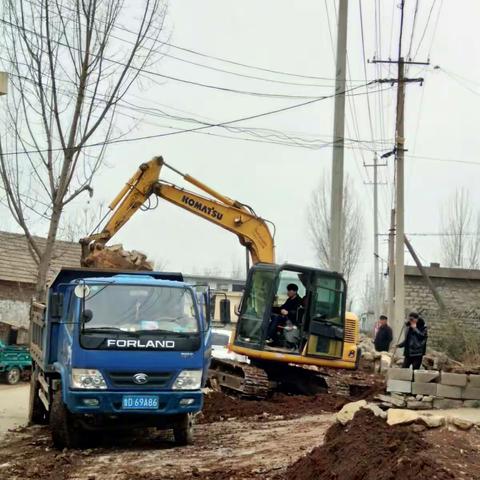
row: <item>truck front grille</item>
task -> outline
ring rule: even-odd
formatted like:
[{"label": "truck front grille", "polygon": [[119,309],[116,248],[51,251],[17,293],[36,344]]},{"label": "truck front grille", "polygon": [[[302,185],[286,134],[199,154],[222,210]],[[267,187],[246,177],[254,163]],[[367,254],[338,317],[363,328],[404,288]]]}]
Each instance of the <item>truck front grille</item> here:
[{"label": "truck front grille", "polygon": [[[173,374],[170,372],[158,372],[138,371],[133,372],[109,372],[108,376],[114,387],[142,388],[146,389],[151,388],[165,388],[169,383]],[[139,383],[134,380],[136,375],[141,373],[146,375],[146,379],[145,383]]]}]

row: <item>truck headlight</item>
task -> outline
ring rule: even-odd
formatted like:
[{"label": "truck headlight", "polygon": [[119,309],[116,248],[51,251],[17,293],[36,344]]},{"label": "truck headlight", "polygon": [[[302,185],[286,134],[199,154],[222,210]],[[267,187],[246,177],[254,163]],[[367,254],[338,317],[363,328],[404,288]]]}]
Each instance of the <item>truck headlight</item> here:
[{"label": "truck headlight", "polygon": [[175,381],[172,388],[175,390],[198,390],[201,386],[202,374],[202,370],[184,370],[180,372]]},{"label": "truck headlight", "polygon": [[105,380],[100,371],[93,369],[81,369],[73,368],[71,375],[71,387],[78,389],[90,389],[88,390],[106,389],[107,387]]}]

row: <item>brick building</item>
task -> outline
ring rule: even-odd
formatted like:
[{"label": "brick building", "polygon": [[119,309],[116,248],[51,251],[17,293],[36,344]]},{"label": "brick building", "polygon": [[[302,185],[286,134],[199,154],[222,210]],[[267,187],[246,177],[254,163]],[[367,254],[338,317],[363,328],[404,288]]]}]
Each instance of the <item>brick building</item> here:
[{"label": "brick building", "polygon": [[480,270],[476,270],[442,267],[438,264],[431,264],[426,270],[436,288],[443,299],[447,309],[447,313],[442,315],[434,298],[416,266],[405,266],[405,308],[410,311],[421,311],[421,315],[425,318],[429,327],[430,345],[434,346],[446,331],[449,320],[454,319],[467,328],[471,328],[480,331]]},{"label": "brick building", "polygon": [[[0,322],[20,327],[27,327],[30,300],[34,294],[37,266],[29,252],[25,235],[6,232],[0,232]],[[50,278],[61,266],[74,267],[79,267],[81,251],[79,243],[58,241],[55,248],[54,257],[50,271]],[[44,248],[45,239],[35,238],[40,248]]]}]

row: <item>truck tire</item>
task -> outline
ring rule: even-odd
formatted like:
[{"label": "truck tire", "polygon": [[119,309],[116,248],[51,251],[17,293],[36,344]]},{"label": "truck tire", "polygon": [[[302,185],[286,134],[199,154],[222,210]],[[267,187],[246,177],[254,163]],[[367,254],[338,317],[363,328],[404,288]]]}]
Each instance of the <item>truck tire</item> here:
[{"label": "truck tire", "polygon": [[39,370],[36,365],[32,365],[32,369],[30,381],[29,417],[28,415],[29,425],[36,424],[40,425],[44,425],[49,424],[48,411],[42,402],[39,397],[40,385],[38,381]]},{"label": "truck tire", "polygon": [[18,367],[14,367],[12,368],[6,372],[6,382],[10,385],[14,385],[18,383],[20,381],[21,377],[21,372],[19,368]]},{"label": "truck tire", "polygon": [[176,444],[180,446],[184,446],[193,444],[193,415],[187,413],[182,415],[181,419],[175,424],[173,429],[174,437]]},{"label": "truck tire", "polygon": [[54,392],[54,394],[50,412],[50,425],[53,443],[56,449],[73,448],[78,448],[83,445],[84,435],[80,426],[75,424],[71,414],[63,402],[61,389]]}]

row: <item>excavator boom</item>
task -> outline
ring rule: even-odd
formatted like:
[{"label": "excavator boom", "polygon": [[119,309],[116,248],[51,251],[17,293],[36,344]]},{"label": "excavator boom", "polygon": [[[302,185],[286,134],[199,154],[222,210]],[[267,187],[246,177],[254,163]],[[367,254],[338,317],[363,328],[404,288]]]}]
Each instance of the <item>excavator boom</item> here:
[{"label": "excavator boom", "polygon": [[[80,241],[82,245],[82,263],[86,263],[92,249],[104,246],[153,194],[161,198],[209,221],[237,235],[241,244],[247,248],[250,253],[253,264],[260,263],[274,263],[274,244],[272,236],[265,220],[259,217],[250,209],[239,202],[221,194],[190,175],[184,174],[166,164],[162,157],[155,157],[150,161],[143,164],[122,189],[109,206],[112,214],[102,231],[85,238]],[[173,184],[160,181],[160,174],[163,166],[170,168],[180,175],[188,182],[212,196],[215,200],[184,189]]]}]

